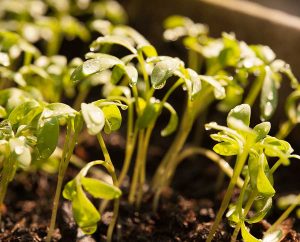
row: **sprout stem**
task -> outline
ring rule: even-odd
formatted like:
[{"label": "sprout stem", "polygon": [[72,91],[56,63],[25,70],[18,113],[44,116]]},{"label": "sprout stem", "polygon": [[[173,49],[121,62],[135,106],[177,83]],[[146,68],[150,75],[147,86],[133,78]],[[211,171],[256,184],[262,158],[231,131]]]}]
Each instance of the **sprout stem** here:
[{"label": "sprout stem", "polygon": [[64,176],[67,168],[77,140],[78,134],[80,132],[81,128],[75,127],[77,128],[72,138],[71,139],[71,135],[72,125],[70,120],[68,120],[66,137],[60,163],[59,167],[58,180],[56,188],[55,197],[54,196],[53,206],[50,224],[46,240],[46,242],[50,242],[55,227],[56,219],[58,208],[61,191],[63,183]]},{"label": "sprout stem", "polygon": [[[233,175],[233,171],[228,162],[219,156],[219,155],[212,151],[204,148],[198,147],[187,147],[189,148],[185,148],[179,155],[177,159],[177,165],[182,161],[188,157],[190,156],[197,155],[201,155],[206,157],[217,164],[220,168],[227,176],[231,178]],[[244,181],[239,177],[238,176],[237,182],[237,186],[241,188],[243,187]]]},{"label": "sprout stem", "polygon": [[292,120],[289,120],[285,121],[282,125],[281,123],[280,128],[277,134],[276,133],[276,138],[281,139],[285,139],[290,133],[295,126],[296,124],[291,121]]},{"label": "sprout stem", "polygon": [[16,169],[16,163],[17,163],[16,159],[13,158],[14,155],[12,154],[4,161],[3,168],[3,169],[1,173],[2,179],[1,177],[0,188],[0,221],[1,223],[2,212],[2,208],[7,190],[8,185]]},{"label": "sprout stem", "polygon": [[266,232],[266,233],[270,233],[274,231],[289,215],[295,208],[295,207],[299,205],[300,201],[300,194],[295,198],[295,202],[288,207],[284,212],[272,225]]},{"label": "sprout stem", "polygon": [[222,202],[214,223],[206,241],[207,242],[211,242],[220,222],[221,222],[223,216],[227,208],[231,198],[233,190],[235,186],[246,161],[248,156],[249,148],[245,146],[242,152],[242,153],[237,156],[237,158],[236,163],[233,171],[233,175],[231,178],[229,185]]},{"label": "sprout stem", "polygon": [[258,95],[261,90],[262,84],[263,86],[263,82],[265,75],[264,73],[263,75],[259,75],[256,79],[252,85],[250,90],[247,96],[244,101],[245,104],[249,104],[252,107]]},{"label": "sprout stem", "polygon": [[[105,166],[108,170],[112,177],[113,181],[113,185],[117,186],[118,184],[117,176],[116,175],[113,164],[112,162],[108,151],[102,136],[100,132],[97,136],[98,141],[104,156],[105,161],[110,165],[106,166]],[[113,215],[113,217],[109,225],[107,232],[107,241],[110,242],[112,241],[113,232],[117,221],[119,209],[119,198],[114,200]]]},{"label": "sprout stem", "polygon": [[130,188],[129,197],[129,203],[133,204],[135,201],[135,193],[137,189],[138,184],[139,174],[141,168],[143,156],[143,152],[144,136],[145,131],[144,130],[140,130],[139,133],[138,148],[137,155],[135,163],[134,172]]}]

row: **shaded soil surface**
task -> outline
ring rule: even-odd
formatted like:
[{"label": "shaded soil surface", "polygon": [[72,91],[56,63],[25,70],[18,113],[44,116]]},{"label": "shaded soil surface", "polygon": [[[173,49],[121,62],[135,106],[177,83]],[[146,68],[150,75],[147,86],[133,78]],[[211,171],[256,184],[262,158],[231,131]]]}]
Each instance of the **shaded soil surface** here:
[{"label": "shaded soil surface", "polygon": [[[148,192],[144,197],[144,201],[139,211],[136,211],[133,206],[129,205],[125,200],[121,200],[120,213],[118,224],[115,232],[114,241],[159,241],[163,242],[172,241],[204,241],[212,224],[211,222],[215,216],[214,210],[216,206],[211,200],[205,199],[187,199],[170,189],[164,191],[158,210],[155,214],[152,210],[152,197]],[[52,198],[55,186],[55,176],[49,176],[44,173],[39,172],[37,176],[27,176],[19,174],[14,182],[11,183],[6,201],[7,206],[2,208],[4,214],[2,217],[2,227],[0,235],[0,241],[7,242],[32,241],[36,242],[45,240],[46,230],[50,218]],[[53,241],[79,241],[84,242],[105,241],[105,233],[112,214],[108,211],[103,213],[102,218],[98,231],[93,237],[89,236],[84,236],[76,226],[72,217],[72,212],[69,202],[63,201],[58,216],[58,228],[55,232]],[[224,222],[217,233],[214,241],[229,241],[232,229]],[[291,229],[292,221],[288,219],[285,231],[287,235],[284,241],[300,241],[300,235]],[[251,232],[257,236],[261,236],[262,232],[270,226],[265,220],[251,228]],[[69,176],[73,175],[71,170]]]},{"label": "shaded soil surface", "polygon": [[[215,193],[215,182],[218,175],[218,170],[215,165],[202,159],[192,159],[179,167],[173,184],[174,190],[170,188],[163,192],[157,213],[152,211],[152,194],[148,192],[144,195],[142,204],[139,210],[127,203],[128,184],[125,186],[120,204],[119,220],[114,233],[113,241],[135,242],[142,241],[164,242],[181,241],[205,241],[224,193],[224,180],[219,188],[221,192]],[[18,173],[14,181],[10,183],[5,202],[6,206],[2,207],[2,218],[0,236],[0,242],[22,242],[31,241],[35,242],[44,241],[51,215],[52,203],[56,185],[56,175],[50,175],[40,171],[32,174],[24,173]],[[84,242],[106,241],[106,232],[112,216],[111,207],[103,214],[96,233],[92,236],[86,236],[77,227],[73,219],[71,205],[65,200],[61,198],[61,205],[58,213],[57,226],[52,241],[71,242],[75,241]],[[82,138],[87,141],[75,150],[77,154],[86,160],[98,159],[99,153],[96,148],[95,140]],[[124,141],[120,135],[105,137],[107,143],[109,143],[113,160],[121,161],[120,154],[124,148]],[[300,240],[300,234],[295,232],[292,228],[299,228],[299,220],[294,224],[294,220],[290,219],[284,223],[283,230],[286,235],[284,241],[296,242]],[[151,153],[148,158],[154,162],[149,162],[148,172],[154,171],[157,165],[156,161],[162,156],[165,148],[163,144],[159,147],[155,146],[151,147]],[[215,241],[223,242],[230,241],[230,236],[233,230],[227,223],[223,222],[215,236]],[[251,233],[260,238],[263,232],[270,226],[265,220],[251,227]],[[78,170],[70,164],[65,181],[69,180],[77,174]],[[281,213],[275,209],[268,219],[273,222]],[[298,187],[297,181],[286,184],[296,188]],[[116,167],[120,169],[121,163],[116,161]],[[100,202],[95,200],[95,204]]]}]

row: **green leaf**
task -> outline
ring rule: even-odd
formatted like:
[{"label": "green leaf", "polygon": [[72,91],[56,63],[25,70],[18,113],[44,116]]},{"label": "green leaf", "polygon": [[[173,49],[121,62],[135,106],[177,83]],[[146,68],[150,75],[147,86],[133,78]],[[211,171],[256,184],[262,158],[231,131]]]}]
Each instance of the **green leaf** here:
[{"label": "green leaf", "polygon": [[74,179],[70,181],[65,185],[62,195],[63,193],[63,197],[68,200],[72,201],[76,195],[77,193],[76,186],[76,182]]},{"label": "green leaf", "polygon": [[168,109],[171,115],[169,121],[167,125],[161,132],[161,136],[165,137],[173,133],[176,129],[178,125],[178,116],[176,110],[168,103],[164,103],[164,107]]},{"label": "green leaf", "polygon": [[107,35],[108,36],[100,37],[92,43],[90,49],[92,50],[90,51],[95,51],[99,49],[102,45],[106,44],[113,45],[113,44],[122,46],[129,50],[130,52],[134,54],[138,52],[137,51],[134,47],[130,42],[130,41],[123,36],[119,36]]},{"label": "green leaf", "polygon": [[289,159],[288,159],[293,150],[289,143],[283,140],[280,140],[274,137],[268,136],[262,141],[265,146],[265,154],[270,157],[279,157],[284,165],[288,165],[289,163]]},{"label": "green leaf", "polygon": [[86,196],[83,191],[81,187],[82,186],[77,186],[77,192],[75,196],[73,197],[72,202],[72,208],[75,221],[85,234],[92,234],[96,231],[98,222],[101,218],[101,217],[98,211]]},{"label": "green leaf", "polygon": [[213,88],[215,98],[219,100],[224,99],[226,97],[226,93],[225,89],[221,84],[221,83],[211,76],[208,76],[200,75],[200,79],[205,82],[212,86]]},{"label": "green leaf", "polygon": [[185,82],[188,90],[190,99],[193,100],[194,100],[201,90],[201,80],[198,74],[193,70],[189,68],[187,68],[188,76],[188,78],[185,78]]},{"label": "green leaf", "polygon": [[120,189],[117,187],[96,179],[83,177],[82,179],[81,177],[81,182],[85,190],[89,193],[95,198],[99,198],[108,200],[115,199],[120,197],[122,193]]},{"label": "green leaf", "polygon": [[137,119],[137,126],[139,129],[143,129],[148,127],[156,120],[158,113],[157,103],[156,100],[152,99],[151,101],[146,104],[146,106],[143,110],[141,114]]},{"label": "green leaf", "polygon": [[105,124],[105,116],[102,110],[94,104],[92,103],[88,104],[84,103],[81,104],[81,109],[83,117],[84,120],[87,126],[88,132],[91,135],[97,135],[103,128]]},{"label": "green leaf", "polygon": [[271,126],[270,122],[263,122],[259,124],[254,127],[254,128],[252,129],[256,131],[258,135],[257,138],[257,142],[265,138],[268,134],[270,132]]},{"label": "green leaf", "polygon": [[105,54],[98,54],[90,53],[86,56],[89,58],[93,57],[93,59],[86,60],[84,63],[75,69],[71,76],[71,79],[76,82],[84,79],[89,76],[94,75],[92,74],[98,73],[111,68],[116,65],[124,65],[122,61],[119,59],[113,56]]},{"label": "green leaf", "polygon": [[227,123],[228,127],[233,129],[237,129],[237,127],[235,127],[235,124],[229,121],[233,120],[232,118],[237,119],[235,120],[240,120],[245,126],[249,127],[250,124],[251,110],[250,106],[247,104],[241,104],[232,109],[229,113],[227,117]]},{"label": "green leaf", "polygon": [[165,29],[172,28],[173,28],[186,25],[187,22],[191,22],[192,21],[188,18],[180,15],[172,15],[165,19],[163,25]]},{"label": "green leaf", "polygon": [[182,72],[181,74],[180,69],[181,65],[183,68],[183,64],[182,61],[176,58],[168,58],[160,61],[155,65],[151,74],[151,82],[152,86],[156,89],[162,89],[165,84],[167,79],[174,75],[176,76],[183,77]]},{"label": "green leaf", "polygon": [[10,120],[11,125],[14,125],[18,123],[25,124],[29,124],[42,110],[40,107],[39,103],[35,101],[28,101],[16,107],[10,114],[8,118],[9,122]]},{"label": "green leaf", "polygon": [[237,145],[227,142],[221,142],[223,143],[216,144],[213,148],[214,151],[219,154],[224,156],[228,156],[237,155],[239,152],[239,147]]},{"label": "green leaf", "polygon": [[242,238],[243,238],[245,242],[260,242],[261,240],[256,238],[252,235],[250,233],[246,227],[244,223],[242,223],[241,226],[241,230]]},{"label": "green leaf", "polygon": [[265,163],[267,162],[264,154],[261,154],[259,159],[259,163],[257,177],[256,183],[257,189],[258,192],[263,195],[267,197],[269,197],[274,196],[275,192],[275,191],[270,181],[265,172]]},{"label": "green leaf", "polygon": [[31,155],[29,147],[26,144],[26,138],[23,136],[20,137],[16,138],[11,138],[9,141],[10,148],[14,155],[15,155],[15,159],[18,161],[18,165],[23,168],[28,168],[31,162]]},{"label": "green leaf", "polygon": [[61,103],[52,103],[47,105],[46,105],[42,114],[42,118],[46,119],[55,117],[59,119],[59,120],[62,118],[72,118],[76,116],[77,112],[76,110],[65,104]]},{"label": "green leaf", "polygon": [[133,66],[125,66],[125,68],[124,69],[126,74],[130,81],[130,83],[129,83],[131,86],[136,85],[136,84],[138,80],[138,73],[137,69]]},{"label": "green leaf", "polygon": [[266,67],[265,68],[265,76],[261,92],[260,103],[261,115],[261,119],[263,120],[269,120],[275,111],[278,103],[278,92],[275,81],[272,76],[274,74],[268,66]]},{"label": "green leaf", "polygon": [[233,108],[239,104],[242,103],[243,94],[244,90],[239,84],[234,83],[230,83],[226,88],[226,97],[218,103],[218,110],[222,111],[223,112],[228,112]]},{"label": "green leaf", "polygon": [[105,106],[101,108],[104,114],[105,118],[105,122],[104,131],[108,134],[119,129],[121,125],[122,121],[122,117],[121,113],[119,109],[116,105],[108,105],[110,106]]},{"label": "green leaf", "polygon": [[142,52],[144,53],[146,57],[150,57],[157,56],[157,52],[155,48],[153,47],[155,46],[149,45],[140,45],[142,46],[138,46],[138,52]]},{"label": "green leaf", "polygon": [[37,152],[37,160],[46,160],[49,158],[56,148],[58,143],[59,135],[59,123],[57,117],[53,117],[51,118],[41,122],[39,125],[37,133],[37,142],[36,146]]},{"label": "green leaf", "polygon": [[2,106],[0,106],[0,118],[5,118],[7,115],[7,113],[4,107]]},{"label": "green leaf", "polygon": [[285,106],[286,112],[291,122],[295,124],[300,122],[300,110],[299,106],[298,101],[300,98],[300,90],[295,90],[290,94],[286,100]]},{"label": "green leaf", "polygon": [[251,224],[253,223],[257,223],[263,220],[263,219],[270,210],[272,207],[272,198],[270,197],[271,198],[267,198],[265,203],[261,209],[248,219],[246,219],[247,222]]}]

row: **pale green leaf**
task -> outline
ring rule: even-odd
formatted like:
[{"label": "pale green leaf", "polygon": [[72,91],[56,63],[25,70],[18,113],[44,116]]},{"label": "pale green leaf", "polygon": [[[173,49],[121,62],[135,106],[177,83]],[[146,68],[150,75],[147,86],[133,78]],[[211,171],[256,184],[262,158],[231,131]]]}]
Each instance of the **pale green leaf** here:
[{"label": "pale green leaf", "polygon": [[85,190],[95,198],[99,198],[108,200],[115,199],[120,197],[122,193],[120,189],[117,187],[96,179],[83,177],[82,179],[81,177],[81,182]]}]

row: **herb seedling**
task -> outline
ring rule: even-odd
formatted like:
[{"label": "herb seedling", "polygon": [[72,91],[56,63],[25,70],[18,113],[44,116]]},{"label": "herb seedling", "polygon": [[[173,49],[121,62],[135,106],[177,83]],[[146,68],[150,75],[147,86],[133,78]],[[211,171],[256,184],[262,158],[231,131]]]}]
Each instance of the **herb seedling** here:
[{"label": "herb seedling", "polygon": [[[243,170],[245,178],[243,186],[241,190],[240,195],[236,204],[229,208],[227,215],[229,220],[235,228],[235,230],[232,236],[232,241],[236,241],[238,233],[241,227],[243,237],[245,241],[251,241],[255,239],[248,231],[244,222],[251,223],[255,223],[263,219],[271,207],[272,203],[272,198],[276,192],[273,186],[273,174],[280,165],[288,165],[290,158],[299,158],[298,156],[290,154],[294,151],[288,143],[288,142],[269,136],[270,126],[270,122],[264,122],[256,125],[253,129],[249,128],[250,120],[250,105],[243,104],[236,107],[229,112],[227,119],[227,127],[221,126],[214,122],[207,124],[205,128],[220,130],[217,134],[210,135],[212,138],[220,143],[216,144],[213,149],[217,154],[228,156],[237,155],[236,161],[231,179],[212,228],[207,239],[208,242],[211,241],[224,214],[229,205],[233,190]],[[259,207],[258,212],[250,218],[245,218],[254,203],[258,203]],[[278,159],[273,166],[269,168],[268,157],[274,157]],[[245,207],[242,206],[245,202]]]},{"label": "herb seedling", "polygon": [[[184,37],[183,41],[185,46],[189,51],[189,55],[191,67],[199,71],[204,70],[209,79],[213,75],[215,80],[219,81],[218,85],[224,88],[224,93],[217,107],[223,111],[227,111],[236,105],[242,102],[243,89],[248,83],[251,75],[255,77],[255,80],[251,87],[249,92],[243,101],[251,106],[261,92],[260,98],[261,120],[269,120],[277,108],[278,90],[282,78],[282,74],[286,74],[291,79],[291,85],[294,89],[298,86],[298,82],[292,73],[289,66],[282,60],[275,59],[275,55],[269,47],[258,45],[248,45],[244,42],[237,41],[233,35],[224,33],[221,39],[212,39],[207,36],[207,28],[203,25],[193,23],[190,19],[179,16],[173,16],[166,20],[165,25],[167,29],[164,36],[169,40],[175,40],[180,37]],[[169,150],[165,155],[156,172],[153,182],[154,189],[162,188],[170,183],[170,178],[174,172],[176,167],[176,158],[181,150],[190,132],[192,126],[198,118],[196,117],[201,117],[200,126],[203,122],[203,116],[214,99],[209,97],[202,97],[199,94],[192,105],[187,100],[186,109],[181,121],[179,130]],[[212,88],[203,86],[203,94],[212,93]],[[165,182],[160,178],[167,170],[170,174]],[[203,62],[203,67],[196,66],[199,62]],[[224,83],[224,79],[229,81]],[[233,71],[228,71],[233,68]]]}]

